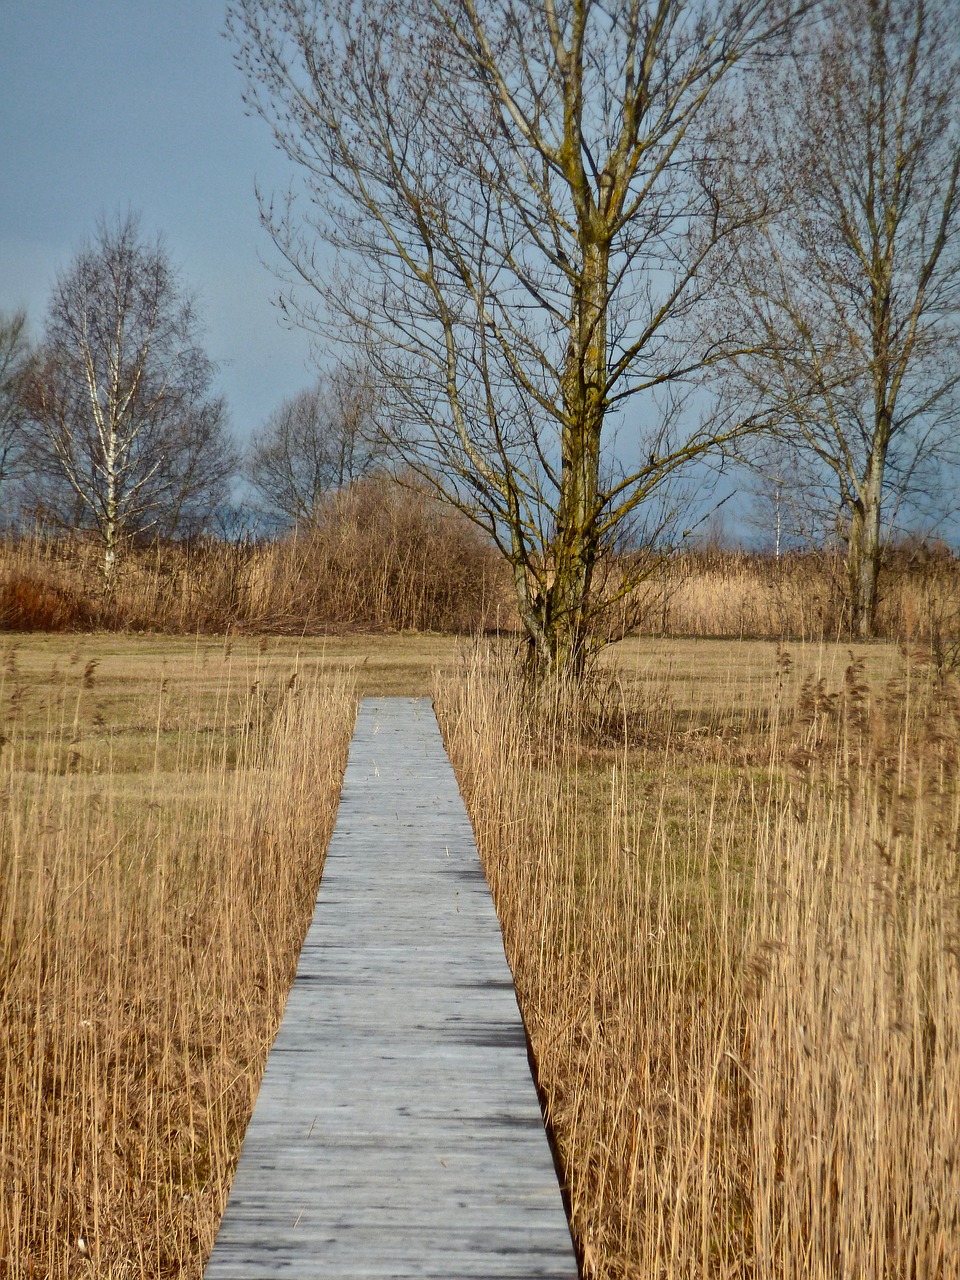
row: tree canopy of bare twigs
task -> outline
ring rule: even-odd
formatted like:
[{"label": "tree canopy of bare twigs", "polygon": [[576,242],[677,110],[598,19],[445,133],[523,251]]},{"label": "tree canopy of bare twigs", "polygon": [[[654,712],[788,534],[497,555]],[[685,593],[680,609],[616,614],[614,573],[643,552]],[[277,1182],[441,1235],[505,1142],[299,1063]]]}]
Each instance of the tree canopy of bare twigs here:
[{"label": "tree canopy of bare twigs", "polygon": [[[541,668],[578,672],[602,634],[602,609],[632,585],[629,571],[598,590],[597,568],[631,522],[642,526],[670,478],[693,461],[727,444],[751,424],[683,419],[671,410],[682,387],[727,350],[726,335],[705,328],[700,302],[718,281],[732,234],[758,215],[728,179],[717,106],[724,86],[807,6],[796,0],[626,0],[615,5],[581,0],[230,0],[228,21],[248,83],[248,103],[269,122],[300,177],[285,200],[264,205],[264,217],[302,288],[293,294],[307,323],[319,323],[360,346],[386,397],[382,424],[403,459],[491,535],[510,565],[522,620]],[[335,273],[317,254],[318,240],[339,251]]]},{"label": "tree canopy of bare twigs", "polygon": [[31,380],[29,404],[38,431],[36,480],[43,500],[63,503],[64,491],[73,495],[72,508],[96,530],[103,546],[104,582],[112,584],[119,544],[129,535],[149,529],[164,535],[201,526],[224,495],[237,465],[222,399],[212,393],[214,367],[200,345],[199,323],[193,305],[159,240],[149,243],[141,237],[136,217],[100,221],[94,238],[58,278],[49,306],[45,331]]},{"label": "tree canopy of bare twigs", "polygon": [[383,451],[375,436],[375,391],[372,379],[360,368],[342,364],[317,378],[313,385],[283,403],[252,438],[247,458],[247,475],[272,517],[294,524],[313,524],[324,497],[371,472],[383,459]]},{"label": "tree canopy of bare twigs", "polygon": [[3,516],[9,516],[3,483],[20,472],[26,441],[25,383],[31,360],[31,350],[27,336],[25,312],[19,311],[7,316],[0,313],[0,493],[4,501]]},{"label": "tree canopy of bare twigs", "polygon": [[873,633],[884,526],[902,502],[929,492],[956,465],[960,374],[960,44],[957,7],[946,0],[827,0],[819,21],[795,37],[790,57],[769,72],[748,116],[755,166],[749,199],[768,201],[775,214],[744,236],[738,289],[727,296],[754,353],[736,363],[743,388],[782,413],[780,453],[800,455],[792,474],[811,469],[814,488],[826,488],[845,527],[851,627],[861,637]]}]

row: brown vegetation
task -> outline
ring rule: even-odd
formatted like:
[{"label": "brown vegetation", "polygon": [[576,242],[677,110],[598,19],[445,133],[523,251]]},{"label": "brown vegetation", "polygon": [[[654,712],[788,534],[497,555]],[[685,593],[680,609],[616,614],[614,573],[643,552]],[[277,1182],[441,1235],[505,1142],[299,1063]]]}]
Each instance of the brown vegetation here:
[{"label": "brown vegetation", "polygon": [[199,1277],[220,1218],[242,1135],[310,915],[335,809],[353,702],[343,680],[304,681],[294,662],[276,663],[263,652],[205,648],[178,660],[171,650],[134,655],[124,666],[104,659],[94,642],[81,642],[67,660],[61,649],[38,669],[38,656],[7,648],[0,685],[3,741],[0,770],[0,1276]]},{"label": "brown vegetation", "polygon": [[0,629],[157,631],[176,634],[270,633],[299,635],[358,630],[476,631],[512,618],[506,586],[495,552],[465,519],[424,494],[379,477],[362,481],[326,500],[312,525],[274,542],[206,540],[131,546],[118,565],[109,594],[100,589],[99,548],[82,536],[8,538],[0,544]]},{"label": "brown vegetation", "polygon": [[[629,606],[636,612],[639,633],[648,635],[786,639],[820,643],[842,640],[850,631],[844,561],[840,553],[792,552],[779,558],[746,552],[715,550],[682,554],[666,560],[652,573]],[[930,645],[938,637],[960,636],[960,561],[944,547],[919,545],[890,552],[881,578],[877,614],[878,637]]]},{"label": "brown vegetation", "polygon": [[[8,537],[0,542],[0,631],[155,631],[176,634],[268,633],[302,635],[371,631],[514,632],[520,629],[505,568],[490,543],[464,518],[427,495],[379,477],[360,482],[322,504],[314,525],[272,542],[205,540],[131,547],[118,566],[114,590],[106,597],[100,587],[99,550],[81,537]],[[642,582],[606,618],[607,635],[690,636],[835,641],[847,634],[846,575],[840,555],[794,552],[778,559],[754,553],[713,550],[686,553],[651,562]],[[878,605],[878,635],[934,648],[949,666],[960,647],[960,562],[947,548],[916,545],[888,554]],[[616,564],[604,571],[602,589],[617,591],[620,577]]]},{"label": "brown vegetation", "polygon": [[333,811],[350,714],[340,670],[350,666],[373,692],[380,663],[394,692],[410,657],[418,690],[431,654],[446,661],[439,706],[495,894],[565,1181],[586,1277],[954,1277],[960,1250],[960,967],[960,689],[929,650],[899,658],[893,646],[798,646],[635,640],[617,648],[578,698],[530,690],[510,660],[452,668],[452,643],[382,639],[369,654],[354,641],[326,641],[298,659],[295,642],[100,639],[12,641],[3,660],[0,840],[0,1276],[70,1274],[92,1257],[98,1276],[199,1276],[311,906]]},{"label": "brown vegetation", "polygon": [[562,691],[536,705],[509,669],[479,666],[441,688],[442,718],[491,879],[568,1191],[574,1232],[586,1277],[956,1277],[960,1249],[960,966],[960,687],[929,663],[906,662],[892,677],[868,686],[857,658],[837,685],[782,652],[759,695],[735,708],[718,694],[687,702],[651,669],[640,684],[609,676],[582,700]]}]

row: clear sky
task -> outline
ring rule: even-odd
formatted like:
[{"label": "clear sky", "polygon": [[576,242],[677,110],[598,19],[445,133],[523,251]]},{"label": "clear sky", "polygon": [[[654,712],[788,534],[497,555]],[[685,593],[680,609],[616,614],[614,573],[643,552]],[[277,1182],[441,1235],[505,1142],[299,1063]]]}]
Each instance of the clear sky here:
[{"label": "clear sky", "polygon": [[199,301],[209,355],[220,365],[219,388],[227,397],[237,434],[244,439],[280,401],[301,389],[312,377],[310,341],[303,332],[283,327],[272,301],[278,281],[262,260],[275,260],[275,251],[258,221],[254,181],[267,191],[284,189],[292,173],[262,121],[244,115],[242,78],[232,61],[232,46],[222,35],[224,7],[220,0],[0,0],[0,311],[26,307],[34,336],[39,336],[52,281],[94,229],[98,214],[139,211],[147,238],[162,232],[170,257]]}]

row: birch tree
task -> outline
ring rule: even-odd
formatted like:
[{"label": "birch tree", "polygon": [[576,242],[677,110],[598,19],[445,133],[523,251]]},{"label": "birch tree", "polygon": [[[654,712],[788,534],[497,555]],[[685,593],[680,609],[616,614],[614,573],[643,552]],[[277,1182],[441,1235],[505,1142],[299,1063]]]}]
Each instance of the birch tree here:
[{"label": "birch tree", "polygon": [[799,451],[844,515],[851,629],[863,638],[873,634],[884,529],[900,505],[947,478],[956,464],[960,374],[960,41],[955,7],[946,0],[831,0],[820,23],[794,42],[790,59],[768,78],[748,122],[750,134],[762,140],[747,199],[765,200],[777,213],[743,240],[737,315],[731,320],[751,336],[752,354],[736,364],[749,393],[780,407],[784,447]]},{"label": "birch tree", "polygon": [[223,492],[235,465],[223,401],[211,394],[214,369],[201,347],[196,313],[160,241],[148,243],[141,237],[136,217],[100,223],[95,238],[57,280],[49,307],[45,332],[31,386],[30,407],[47,449],[50,470],[69,487],[97,532],[103,547],[103,578],[108,589],[113,583],[119,546],[127,536],[149,528],[174,533],[186,504],[213,503]]},{"label": "birch tree", "polygon": [[[263,205],[266,222],[292,269],[301,317],[359,345],[385,391],[384,429],[407,463],[489,533],[510,565],[521,617],[540,667],[577,673],[602,637],[602,609],[633,586],[628,572],[599,592],[595,570],[631,521],[641,523],[678,470],[728,444],[753,423],[704,421],[672,412],[679,390],[728,350],[728,335],[706,330],[700,305],[722,273],[732,235],[759,212],[742,204],[723,164],[726,134],[716,124],[721,91],[758,51],[768,51],[804,5],[763,0],[629,0],[613,5],[590,0],[231,0],[228,21],[248,83],[248,103],[268,121],[299,175],[286,199]],[[335,271],[317,251],[323,241],[339,254]]]}]

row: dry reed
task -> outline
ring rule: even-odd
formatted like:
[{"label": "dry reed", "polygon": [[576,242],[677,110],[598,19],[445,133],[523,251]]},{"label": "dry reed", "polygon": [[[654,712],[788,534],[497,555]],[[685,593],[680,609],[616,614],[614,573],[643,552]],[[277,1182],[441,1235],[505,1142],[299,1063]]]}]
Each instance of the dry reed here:
[{"label": "dry reed", "polygon": [[314,524],[274,541],[200,539],[193,542],[131,545],[120,560],[112,592],[103,594],[99,547],[81,535],[0,539],[0,628],[12,631],[84,631],[92,627],[125,631],[158,631],[176,634],[268,633],[297,635],[360,630],[470,632],[514,621],[505,574],[491,546],[465,518],[424,493],[377,476],[334,495],[319,510]]},{"label": "dry reed", "polygon": [[352,697],[343,680],[310,686],[292,669],[277,675],[233,660],[225,648],[219,670],[200,658],[153,680],[153,693],[101,691],[99,665],[88,641],[81,656],[32,688],[8,649],[0,693],[4,722],[0,782],[0,1277],[200,1277],[220,1218],[242,1135],[309,919],[335,809],[351,719]]},{"label": "dry reed", "polygon": [[670,694],[637,696],[620,681],[619,748],[610,748],[613,699],[581,701],[562,691],[535,704],[508,668],[477,665],[437,691],[445,733],[465,791],[497,903],[565,1179],[575,1239],[587,1277],[859,1277],[953,1277],[960,1267],[960,697],[955,682],[909,664],[898,679],[870,689],[853,663],[841,687],[796,676],[786,653],[769,673],[768,714],[748,745],[722,706],[702,706],[686,717],[708,731],[678,733]]},{"label": "dry reed", "polygon": [[[106,598],[101,588],[99,548],[83,536],[0,538],[0,629],[23,631],[80,631],[92,628],[181,634],[272,633],[296,635],[351,631],[516,632],[520,628],[507,569],[490,544],[466,519],[424,493],[376,476],[328,498],[312,526],[273,541],[201,539],[193,542],[130,546],[120,563],[114,591]],[[646,579],[599,620],[608,635],[755,637],[821,642],[844,636],[846,624],[843,560],[837,554],[791,553],[780,558],[729,551],[703,551],[649,560]],[[928,646],[940,655],[941,666],[960,667],[960,562],[947,549],[922,547],[889,555],[881,579],[877,635]],[[613,600],[622,581],[621,561],[602,561],[594,580],[598,595]]]}]

